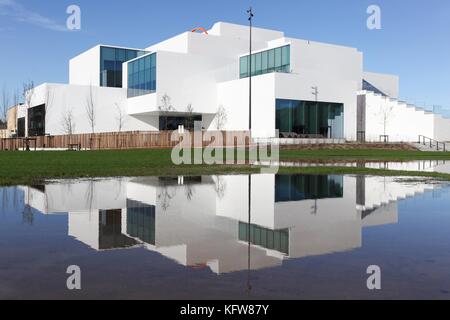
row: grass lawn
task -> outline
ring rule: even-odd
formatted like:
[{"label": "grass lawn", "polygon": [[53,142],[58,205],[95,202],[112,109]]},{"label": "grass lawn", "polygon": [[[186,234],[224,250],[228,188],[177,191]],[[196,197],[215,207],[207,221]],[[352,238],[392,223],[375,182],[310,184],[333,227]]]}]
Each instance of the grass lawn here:
[{"label": "grass lawn", "polygon": [[[102,177],[125,176],[166,175],[190,175],[230,173],[246,173],[259,172],[258,168],[242,165],[216,165],[212,166],[200,165],[188,165],[176,166],[171,162],[171,149],[158,149],[154,150],[99,151],[81,152],[0,152],[0,185],[34,184],[44,179],[60,178]],[[280,153],[281,160],[333,161],[354,160],[403,161],[407,160],[450,159],[450,153],[433,153],[402,151],[370,150],[316,150],[312,151],[300,150],[287,150]],[[417,173],[367,169],[328,167],[311,168],[281,168],[280,173],[328,174],[332,173],[353,174],[369,174],[419,176],[427,176],[446,179],[450,180],[450,175],[431,173]]]}]

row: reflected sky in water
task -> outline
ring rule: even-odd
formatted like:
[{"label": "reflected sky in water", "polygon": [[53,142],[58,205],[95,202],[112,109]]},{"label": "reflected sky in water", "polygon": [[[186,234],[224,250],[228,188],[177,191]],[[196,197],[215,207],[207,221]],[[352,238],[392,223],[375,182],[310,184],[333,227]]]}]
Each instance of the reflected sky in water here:
[{"label": "reflected sky in water", "polygon": [[[265,175],[200,176],[196,177],[154,177],[53,181],[43,185],[0,188],[0,299],[35,299],[254,299],[382,299],[435,298],[450,300],[450,187],[446,183],[421,179],[388,177],[324,175]],[[66,290],[67,270],[68,265],[79,265],[82,271],[82,290],[75,292]],[[371,265],[380,265],[382,272],[382,291],[368,291],[366,268]]]}]

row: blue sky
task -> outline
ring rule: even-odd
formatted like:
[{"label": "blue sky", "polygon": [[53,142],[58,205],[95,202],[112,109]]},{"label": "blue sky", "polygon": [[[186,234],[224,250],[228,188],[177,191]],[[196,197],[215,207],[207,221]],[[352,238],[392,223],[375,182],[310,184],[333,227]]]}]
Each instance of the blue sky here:
[{"label": "blue sky", "polygon": [[[251,3],[254,8],[256,26],[284,31],[287,36],[357,47],[365,56],[365,70],[397,74],[400,76],[400,96],[411,102],[421,104],[450,106],[450,1],[446,0],[279,0],[198,0],[194,1],[104,0],[0,0],[0,86],[6,85],[10,90],[20,86],[25,81],[31,79],[37,84],[44,82],[68,82],[68,59],[99,43],[135,47],[145,47],[198,26],[210,28],[215,21],[224,21],[243,24],[247,23],[245,11]],[[64,31],[67,16],[66,9],[71,4],[80,5],[82,13],[82,30],[74,32]],[[372,4],[380,5],[382,12],[382,30],[367,30],[367,7]]]}]

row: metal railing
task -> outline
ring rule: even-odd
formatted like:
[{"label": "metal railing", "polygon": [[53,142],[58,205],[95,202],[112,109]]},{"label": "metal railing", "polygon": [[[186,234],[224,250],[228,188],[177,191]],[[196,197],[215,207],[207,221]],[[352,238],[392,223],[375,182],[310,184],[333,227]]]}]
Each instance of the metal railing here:
[{"label": "metal railing", "polygon": [[437,151],[441,151],[446,152],[446,144],[445,142],[441,142],[431,138],[421,135],[419,135],[419,139],[418,143],[423,145],[425,146],[429,146],[431,150],[432,149],[436,148]]}]

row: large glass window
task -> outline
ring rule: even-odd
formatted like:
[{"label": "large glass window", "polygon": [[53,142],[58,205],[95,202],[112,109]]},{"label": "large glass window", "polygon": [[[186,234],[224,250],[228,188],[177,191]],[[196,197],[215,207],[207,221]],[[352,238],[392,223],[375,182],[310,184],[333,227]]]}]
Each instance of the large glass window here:
[{"label": "large glass window", "polygon": [[139,239],[144,242],[155,246],[156,231],[155,218],[156,220],[155,210],[155,206],[151,206],[134,200],[127,199],[127,233],[132,237]]},{"label": "large glass window", "polygon": [[276,102],[276,129],[278,129],[281,137],[304,138],[333,138],[340,139],[344,138],[344,108],[343,104],[336,103],[304,101],[277,99]]},{"label": "large glass window", "polygon": [[41,105],[28,109],[28,136],[44,136],[45,134],[45,105]]},{"label": "large glass window", "polygon": [[[254,54],[252,54],[251,71],[252,76],[264,74],[274,72],[290,72],[290,44],[282,47],[272,49]],[[249,63],[250,57],[249,55],[240,58],[240,78],[245,78],[250,76],[250,68]]]},{"label": "large glass window", "polygon": [[152,93],[156,91],[156,52],[142,57],[128,63],[128,97],[134,97]]},{"label": "large glass window", "polygon": [[137,50],[127,49],[108,47],[100,47],[100,86],[105,87],[115,87],[122,88],[122,66],[124,62],[134,59],[140,56],[145,54],[146,52]]},{"label": "large glass window", "polygon": [[308,200],[313,200],[331,198],[343,198],[343,176],[335,175],[277,175],[275,179],[275,202],[286,202]]},{"label": "large glass window", "polygon": [[256,245],[267,249],[274,250],[284,254],[289,255],[289,229],[273,230],[262,227],[257,225],[245,223],[243,222],[239,222],[239,228],[238,232],[240,241],[249,242],[254,245]]},{"label": "large glass window", "polygon": [[196,123],[202,123],[202,115],[193,115],[191,116],[160,116],[159,121],[159,129],[162,130],[171,130],[169,131],[177,130],[180,126],[184,126],[185,130],[194,131],[196,130]]}]

